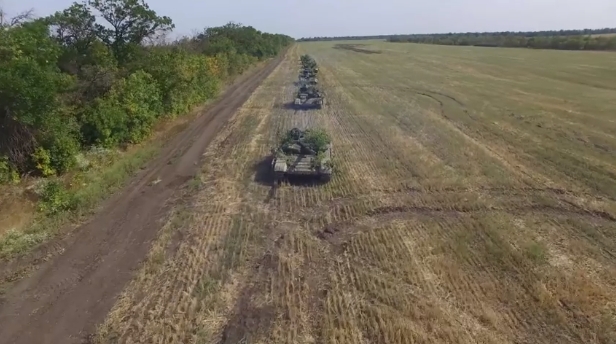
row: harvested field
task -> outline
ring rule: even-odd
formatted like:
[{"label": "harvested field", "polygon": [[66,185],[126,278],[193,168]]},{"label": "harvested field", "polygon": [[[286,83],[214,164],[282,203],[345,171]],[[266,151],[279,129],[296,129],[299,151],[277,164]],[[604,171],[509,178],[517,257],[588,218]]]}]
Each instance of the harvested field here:
[{"label": "harvested field", "polygon": [[[616,343],[616,120],[616,62],[611,54],[362,42],[361,50],[380,51],[378,55],[338,48],[335,41],[297,44],[219,133],[206,150],[200,178],[189,183],[197,190],[184,208],[178,210],[163,228],[146,261],[91,340],[103,343]],[[284,129],[318,127],[326,128],[333,137],[335,174],[329,184],[286,184],[272,189],[267,157]],[[319,82],[326,92],[327,104],[320,110],[294,111],[284,106],[293,99],[300,55],[310,53],[319,64]]]},{"label": "harvested field", "polygon": [[[611,343],[616,342],[616,206],[616,141],[613,114],[616,109],[616,64],[609,54],[447,47],[425,45],[374,43],[361,48],[383,53],[369,54],[340,48],[333,42],[300,44],[243,107],[207,153],[209,160],[202,172],[202,188],[193,205],[192,219],[174,256],[155,266],[148,264],[128,288],[98,333],[99,342],[232,343],[323,343]],[[291,127],[324,127],[333,135],[336,173],[330,184],[312,186],[288,184],[273,190],[267,175],[267,156],[280,132]],[[299,54],[306,52],[315,57],[320,67],[319,77],[329,103],[321,110],[295,112],[282,106],[292,100]]]}]

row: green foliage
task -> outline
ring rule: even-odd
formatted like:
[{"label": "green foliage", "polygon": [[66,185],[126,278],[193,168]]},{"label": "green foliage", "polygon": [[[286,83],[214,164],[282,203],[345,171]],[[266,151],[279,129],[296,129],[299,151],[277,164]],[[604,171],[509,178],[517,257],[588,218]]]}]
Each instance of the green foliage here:
[{"label": "green foliage", "polygon": [[54,180],[50,180],[44,186],[40,196],[39,210],[47,214],[55,214],[72,209],[74,205],[73,198],[69,191],[59,182]]},{"label": "green foliage", "polygon": [[160,93],[165,113],[175,115],[186,112],[192,107],[214,97],[218,91],[220,82],[207,67],[207,56],[192,54],[183,49],[177,49],[175,50],[160,50],[154,51],[150,54],[151,60],[144,68],[155,80]]},{"label": "green foliage", "polygon": [[170,18],[165,16],[158,16],[145,2],[138,0],[88,0],[86,4],[98,11],[106,22],[107,25],[100,24],[96,24],[94,28],[96,33],[101,40],[111,47],[117,59],[121,62],[126,62],[130,57],[136,53],[138,49],[145,39],[172,30],[175,26]]},{"label": "green foliage", "polygon": [[61,174],[67,172],[76,165],[76,155],[79,153],[80,147],[79,141],[72,135],[65,131],[63,136],[58,133],[51,138],[47,144],[49,151],[51,165],[56,172]]},{"label": "green foliage", "polygon": [[139,143],[148,136],[155,121],[161,113],[162,107],[160,93],[152,76],[143,71],[138,71],[121,80],[114,86],[106,97],[96,100],[95,104],[86,113],[84,120],[84,137],[87,142],[107,146],[112,146],[124,143]]},{"label": "green foliage", "polygon": [[296,128],[295,128],[288,131],[282,138],[280,144],[282,146],[286,146],[295,142],[300,141],[305,145],[309,147],[317,153],[326,151],[327,145],[331,143],[331,138],[324,129],[317,128],[309,129],[302,131]]},{"label": "green foliage", "polygon": [[306,69],[311,70],[315,69],[317,66],[317,64],[315,60],[310,56],[306,54],[305,54],[300,57],[302,68]]},{"label": "green foliage", "polygon": [[14,179],[14,175],[34,169],[44,176],[58,175],[73,169],[80,151],[99,144],[111,148],[124,144],[141,142],[148,137],[155,123],[163,114],[173,116],[188,112],[192,107],[215,97],[226,77],[241,73],[257,61],[274,56],[293,41],[289,36],[264,33],[251,27],[232,23],[219,27],[209,28],[194,37],[185,37],[171,43],[151,44],[159,35],[172,30],[174,25],[169,17],[157,15],[143,0],[82,0],[46,18],[20,22],[12,26],[4,26],[0,31],[0,117],[4,123],[13,123],[10,127],[0,126],[0,136],[9,133],[18,139],[0,140],[0,151],[7,156],[0,161],[1,181]]},{"label": "green foliage", "polygon": [[126,123],[129,135],[128,142],[133,143],[139,143],[149,135],[156,118],[161,114],[162,107],[160,94],[152,77],[144,71],[139,71],[122,80],[118,85],[117,90],[120,102],[122,105],[127,119]]},{"label": "green foliage", "polygon": [[56,170],[52,167],[51,158],[51,154],[47,150],[42,147],[37,147],[32,155],[32,159],[34,163],[37,170],[44,176],[51,176],[56,174]]},{"label": "green foliage", "polygon": [[71,108],[65,107],[61,107],[51,112],[47,117],[44,123],[38,127],[37,136],[39,145],[32,154],[33,161],[38,171],[45,176],[49,175],[65,173],[75,166],[76,162],[76,156],[79,152],[81,148],[78,136],[79,125],[75,119]]},{"label": "green foliage", "polygon": [[315,157],[311,162],[311,167],[314,169],[328,169],[333,170],[334,168],[334,164],[331,159],[324,161],[325,157],[325,152],[323,151],[318,151],[317,155]]},{"label": "green foliage", "polygon": [[314,147],[317,152],[321,152],[326,150],[327,146],[331,143],[331,139],[325,130],[320,128],[316,129],[309,129],[305,130],[304,135],[304,141],[312,147]]},{"label": "green foliage", "polygon": [[290,44],[292,39],[288,36],[263,33],[250,26],[243,26],[240,24],[230,22],[224,26],[207,28],[204,32],[197,37],[197,41],[202,46],[206,54],[214,55],[221,52],[232,52],[241,55],[252,56],[261,59],[276,55],[282,48]]},{"label": "green foliage", "polygon": [[14,184],[18,183],[20,179],[19,175],[15,169],[11,165],[7,157],[5,156],[0,156],[0,184],[6,184],[10,183]]},{"label": "green foliage", "polygon": [[49,38],[46,26],[42,20],[6,30],[0,30],[0,95],[0,108],[8,109],[10,116],[22,123],[35,126],[43,126],[49,114],[60,105],[58,94],[67,88],[70,84],[71,78],[61,73],[55,64],[60,52],[59,46]]}]

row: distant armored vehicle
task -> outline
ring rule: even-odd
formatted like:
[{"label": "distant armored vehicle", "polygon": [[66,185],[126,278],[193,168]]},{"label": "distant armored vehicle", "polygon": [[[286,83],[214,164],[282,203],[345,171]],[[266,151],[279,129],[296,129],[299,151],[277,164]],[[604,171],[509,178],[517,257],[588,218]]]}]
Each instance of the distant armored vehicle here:
[{"label": "distant armored vehicle", "polygon": [[300,74],[299,79],[300,86],[305,84],[313,86],[318,84],[318,78],[317,80],[316,76],[307,76]]},{"label": "distant armored vehicle", "polygon": [[330,181],[332,174],[332,165],[331,161],[332,147],[330,138],[323,129],[307,129],[303,131],[297,128],[292,128],[281,141],[279,147],[273,150],[273,159],[271,165],[275,184],[280,184],[285,177],[291,176],[314,177],[318,178],[324,181]]}]

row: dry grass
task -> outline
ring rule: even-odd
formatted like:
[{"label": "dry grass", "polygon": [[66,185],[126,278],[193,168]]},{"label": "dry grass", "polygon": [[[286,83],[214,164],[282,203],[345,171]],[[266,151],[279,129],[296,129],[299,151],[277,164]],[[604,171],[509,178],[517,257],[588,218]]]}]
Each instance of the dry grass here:
[{"label": "dry grass", "polygon": [[[371,43],[366,49],[381,50],[381,55],[334,48],[334,42],[301,44],[292,49],[283,63],[253,95],[210,147],[189,221],[180,226],[183,234],[176,251],[160,255],[177,230],[167,227],[142,271],[128,288],[98,333],[99,343],[393,343],[614,343],[616,339],[616,205],[615,150],[616,64],[609,54]],[[309,187],[287,184],[273,192],[264,175],[265,158],[283,128],[323,126],[333,135],[336,173],[331,183]],[[328,104],[321,110],[295,113],[282,105],[292,99],[299,55],[307,51],[319,61]]]}]

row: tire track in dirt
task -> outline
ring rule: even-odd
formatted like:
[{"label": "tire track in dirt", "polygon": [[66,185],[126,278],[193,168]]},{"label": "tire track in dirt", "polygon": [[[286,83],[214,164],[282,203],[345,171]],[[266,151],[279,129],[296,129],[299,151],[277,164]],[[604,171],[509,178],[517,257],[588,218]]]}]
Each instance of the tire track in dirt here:
[{"label": "tire track in dirt", "polygon": [[[19,282],[7,294],[0,307],[0,343],[78,343],[102,321],[120,292],[149,250],[151,241],[156,237],[162,221],[172,206],[170,201],[178,188],[198,172],[204,150],[231,116],[281,61],[280,56],[260,70],[246,77],[231,87],[190,126],[169,143],[161,155],[136,177],[126,189],[106,202],[101,211],[93,220],[77,229],[71,236],[61,240],[64,248],[63,254],[44,264],[31,276]],[[14,267],[2,269],[2,277],[10,274]],[[149,186],[152,178],[160,178],[162,182]]]}]

